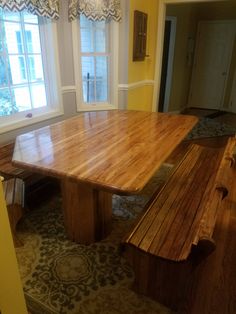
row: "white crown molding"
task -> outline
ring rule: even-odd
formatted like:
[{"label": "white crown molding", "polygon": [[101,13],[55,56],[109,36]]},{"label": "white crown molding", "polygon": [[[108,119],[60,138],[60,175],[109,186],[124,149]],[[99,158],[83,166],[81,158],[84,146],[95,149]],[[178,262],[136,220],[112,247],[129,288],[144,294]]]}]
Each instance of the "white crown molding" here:
[{"label": "white crown molding", "polygon": [[145,80],[141,81],[138,81],[133,83],[127,84],[119,84],[118,86],[118,90],[121,91],[125,91],[138,88],[144,86],[153,86],[154,84],[154,80]]},{"label": "white crown molding", "polygon": [[76,92],[76,86],[72,85],[70,86],[62,86],[61,88],[62,94],[74,92]]}]

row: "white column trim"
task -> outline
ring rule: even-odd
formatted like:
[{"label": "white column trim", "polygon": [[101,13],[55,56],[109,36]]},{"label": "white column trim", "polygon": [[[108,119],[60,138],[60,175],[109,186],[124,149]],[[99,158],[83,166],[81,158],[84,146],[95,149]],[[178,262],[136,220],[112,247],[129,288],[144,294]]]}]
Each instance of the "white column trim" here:
[{"label": "white column trim", "polygon": [[62,94],[74,92],[76,92],[76,86],[74,85],[70,85],[72,86],[62,86],[61,90]]}]

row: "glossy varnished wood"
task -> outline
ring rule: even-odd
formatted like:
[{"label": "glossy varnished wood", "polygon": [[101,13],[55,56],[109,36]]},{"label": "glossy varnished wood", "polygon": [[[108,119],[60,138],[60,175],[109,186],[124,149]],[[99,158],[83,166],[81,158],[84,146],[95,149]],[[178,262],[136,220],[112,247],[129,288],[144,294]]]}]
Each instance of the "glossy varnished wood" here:
[{"label": "glossy varnished wood", "polygon": [[186,313],[191,313],[191,305],[186,303],[190,290],[192,294],[189,301],[193,298],[198,276],[202,276],[198,269],[200,264],[218,247],[213,235],[217,218],[221,216],[222,209],[227,202],[227,194],[232,195],[232,190],[235,185],[235,173],[233,153],[236,143],[235,138],[230,138],[224,148],[214,148],[202,147],[195,144],[189,147],[183,158],[161,190],[153,198],[147,206],[146,212],[131,233],[125,240],[125,254],[133,266],[135,275],[135,290],[149,296],[175,310],[183,311],[187,307]]},{"label": "glossy varnished wood", "polygon": [[187,314],[210,314],[208,313],[221,314],[223,313],[232,314],[236,313],[236,289],[235,285],[236,271],[235,264],[236,266],[236,201],[236,165],[234,164],[231,168],[231,174],[233,178],[227,197],[222,202],[221,209],[217,218],[213,237],[216,243],[216,250],[207,259],[200,264],[195,276],[194,284],[189,290],[189,299],[184,310],[181,312]]},{"label": "glossy varnished wood", "polygon": [[166,114],[131,111],[116,111],[110,111],[85,113],[73,118],[17,137],[13,158],[14,165],[58,177],[68,177],[79,181],[88,183],[120,193],[136,193],[140,191],[165,159],[182,140],[197,122],[197,118],[192,116]]},{"label": "glossy varnished wood", "polygon": [[148,209],[131,235],[126,241],[132,245],[136,246],[140,249],[153,255],[161,257],[169,260],[178,261],[186,260],[190,253],[193,244],[198,234],[202,218],[208,204],[212,199],[212,193],[217,200],[216,207],[222,196],[220,192],[214,193],[214,189],[217,172],[223,152],[222,149],[208,148],[196,145],[192,145],[181,162],[162,189],[148,205]]},{"label": "glossy varnished wood", "polygon": [[12,160],[14,148],[14,142],[13,142],[11,143],[10,143],[0,147],[0,174],[4,176],[5,178],[12,177],[19,177],[24,176],[24,172],[26,172],[22,169],[17,168],[12,165]]},{"label": "glossy varnished wood", "polygon": [[61,181],[62,191],[64,214],[64,221],[68,236],[73,241],[88,244],[102,239],[108,235],[111,229],[112,207],[112,195],[111,193],[95,189],[89,185],[73,182],[67,179]]},{"label": "glossy varnished wood", "polygon": [[6,202],[8,213],[9,220],[13,239],[15,247],[19,247],[23,245],[23,244],[19,239],[16,234],[16,227],[24,212],[22,205],[23,203],[23,188],[24,182],[20,179],[13,178],[8,180],[3,181],[3,191]]},{"label": "glossy varnished wood", "polygon": [[17,137],[13,158],[14,165],[43,174],[59,177],[61,181],[65,224],[69,237],[74,241],[87,244],[103,238],[108,234],[111,224],[111,193],[114,192],[123,194],[138,193],[144,186],[162,163],[193,127],[197,121],[196,117],[132,111],[124,111],[116,110],[110,111],[85,113],[73,118]]}]

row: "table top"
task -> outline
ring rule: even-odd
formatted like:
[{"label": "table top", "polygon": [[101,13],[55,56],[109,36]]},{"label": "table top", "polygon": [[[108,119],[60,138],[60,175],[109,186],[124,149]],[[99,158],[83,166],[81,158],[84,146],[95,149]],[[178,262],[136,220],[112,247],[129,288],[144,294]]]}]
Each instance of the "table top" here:
[{"label": "table top", "polygon": [[16,140],[13,158],[13,165],[47,175],[58,177],[63,179],[68,178],[95,185],[99,188],[125,194],[136,193],[142,189],[155,172],[175,148],[184,138],[198,121],[197,117],[185,115],[175,115],[162,113],[120,110],[105,111],[82,113],[77,116],[49,126],[18,136]]}]

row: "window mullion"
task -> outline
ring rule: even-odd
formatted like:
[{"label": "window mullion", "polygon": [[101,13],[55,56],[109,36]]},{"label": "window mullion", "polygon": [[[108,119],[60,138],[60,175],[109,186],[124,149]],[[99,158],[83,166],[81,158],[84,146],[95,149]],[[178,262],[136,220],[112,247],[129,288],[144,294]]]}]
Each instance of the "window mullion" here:
[{"label": "window mullion", "polygon": [[30,72],[29,67],[28,52],[26,39],[25,32],[25,27],[23,18],[23,14],[21,12],[20,14],[20,21],[22,33],[23,45],[24,50],[23,54],[25,58],[25,62],[27,77],[27,83],[29,91],[31,107],[32,110],[33,108],[33,101],[31,89],[30,81]]},{"label": "window mullion", "polygon": [[3,53],[2,53],[5,70],[7,83],[6,87],[8,87],[8,90],[10,94],[11,104],[11,109],[13,113],[14,111],[14,99],[11,87],[11,80],[9,76],[8,65],[8,61],[9,56],[8,52],[6,48],[6,43],[4,41],[3,32],[5,35],[5,32],[4,21],[1,21],[0,30],[1,31],[2,45]]},{"label": "window mullion", "polygon": [[96,67],[97,59],[96,61],[96,57],[94,54],[94,98],[96,103],[97,101],[96,86],[97,82]]},{"label": "window mullion", "polygon": [[95,50],[95,38],[94,34],[95,30],[95,22],[92,22],[91,26],[92,28],[91,37],[92,35],[92,53],[90,54],[91,56],[94,60],[94,76],[92,81],[90,82],[93,83],[94,100],[95,103],[96,101],[96,90],[95,86],[97,85],[95,85],[96,79],[96,61],[94,56]]}]

